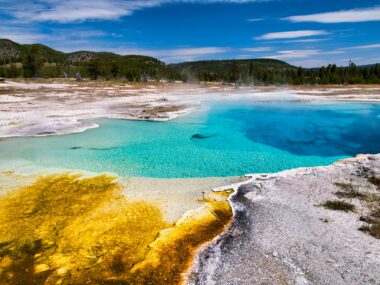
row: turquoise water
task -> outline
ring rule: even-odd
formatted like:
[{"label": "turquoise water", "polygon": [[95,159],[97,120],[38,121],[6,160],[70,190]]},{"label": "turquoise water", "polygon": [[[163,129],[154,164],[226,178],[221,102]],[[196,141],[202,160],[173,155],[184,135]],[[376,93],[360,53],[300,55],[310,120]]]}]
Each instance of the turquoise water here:
[{"label": "turquoise water", "polygon": [[341,158],[353,156],[359,153],[380,153],[380,106],[373,104],[344,103],[340,104],[313,104],[284,102],[272,103],[253,103],[229,102],[224,104],[211,104],[208,111],[194,113],[170,122],[154,122],[100,119],[95,121],[101,127],[78,134],[32,138],[17,138],[0,141],[1,161],[23,160],[42,167],[65,168],[79,169],[98,172],[105,171],[113,172],[123,176],[166,177],[196,177],[231,176],[262,172],[275,172],[296,167],[327,165]]}]

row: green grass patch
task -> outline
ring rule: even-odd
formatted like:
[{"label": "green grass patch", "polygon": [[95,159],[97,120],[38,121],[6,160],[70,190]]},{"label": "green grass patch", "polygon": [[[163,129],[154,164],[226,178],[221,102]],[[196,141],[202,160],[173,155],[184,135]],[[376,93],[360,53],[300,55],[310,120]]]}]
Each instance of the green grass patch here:
[{"label": "green grass patch", "polygon": [[374,175],[367,177],[367,180],[374,185],[377,186],[378,190],[380,190],[380,177],[378,177]]},{"label": "green grass patch", "polygon": [[346,198],[350,199],[355,198],[364,199],[365,197],[365,195],[357,191],[358,187],[358,186],[351,183],[337,183],[339,182],[333,184],[342,190],[343,191],[338,191],[334,193],[337,197],[342,198]]},{"label": "green grass patch", "polygon": [[367,219],[368,224],[366,224],[360,227],[359,230],[366,232],[372,236],[378,239],[380,239],[380,208],[376,208],[376,209],[372,211],[370,215]]},{"label": "green grass patch", "polygon": [[333,184],[338,187],[347,192],[357,192],[357,190],[358,186],[351,183],[337,183],[339,182]]},{"label": "green grass patch", "polygon": [[356,210],[354,205],[343,201],[335,200],[329,200],[320,205],[327,209],[331,210],[342,211],[347,212]]},{"label": "green grass patch", "polygon": [[380,196],[375,193],[364,192],[360,192],[357,190],[360,186],[349,183],[333,183],[337,186],[344,191],[338,191],[334,193],[338,198],[355,199],[359,199],[370,203],[380,201]]},{"label": "green grass patch", "polygon": [[346,192],[339,191],[334,193],[337,197],[342,198],[346,198],[350,199],[357,198],[363,200],[367,198],[366,194],[361,193],[357,191],[347,192]]},{"label": "green grass patch", "polygon": [[372,236],[378,239],[380,239],[380,223],[378,223],[371,225],[368,229],[368,233]]}]

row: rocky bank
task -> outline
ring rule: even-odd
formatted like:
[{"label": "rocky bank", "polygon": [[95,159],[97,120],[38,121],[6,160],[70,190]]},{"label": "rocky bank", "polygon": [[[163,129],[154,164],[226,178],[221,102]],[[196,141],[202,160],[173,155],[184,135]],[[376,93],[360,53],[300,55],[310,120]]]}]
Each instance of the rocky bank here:
[{"label": "rocky bank", "polygon": [[[253,175],[247,183],[240,186],[231,200],[235,213],[235,219],[228,231],[200,252],[190,274],[189,284],[227,284],[231,285],[276,284],[333,284],[338,285],[357,284],[380,284],[380,242],[376,233],[379,229],[380,155],[364,155],[356,158],[339,161],[331,166],[288,170],[277,174],[263,175]],[[328,203],[339,201],[346,205],[352,205],[352,209],[337,210]],[[372,235],[367,232],[372,228]]]}]

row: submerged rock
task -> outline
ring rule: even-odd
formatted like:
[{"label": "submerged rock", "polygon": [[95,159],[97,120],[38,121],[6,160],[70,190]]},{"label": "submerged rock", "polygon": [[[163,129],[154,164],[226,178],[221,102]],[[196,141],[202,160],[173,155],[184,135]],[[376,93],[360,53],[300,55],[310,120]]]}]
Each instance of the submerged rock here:
[{"label": "submerged rock", "polygon": [[197,133],[197,134],[192,135],[192,137],[190,138],[195,139],[206,139],[214,136],[215,135],[210,135]]}]

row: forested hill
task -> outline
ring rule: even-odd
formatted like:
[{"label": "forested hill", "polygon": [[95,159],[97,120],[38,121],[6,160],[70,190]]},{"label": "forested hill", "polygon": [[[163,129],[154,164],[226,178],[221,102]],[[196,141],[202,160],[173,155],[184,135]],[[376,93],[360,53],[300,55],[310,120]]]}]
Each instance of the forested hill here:
[{"label": "forested hill", "polygon": [[83,77],[110,79],[115,78],[133,81],[139,81],[143,78],[176,80],[181,78],[180,74],[173,69],[169,67],[163,62],[153,57],[137,55],[127,55],[123,56],[114,53],[106,52],[79,51],[70,53],[65,53],[40,44],[22,45],[6,39],[0,39],[0,77],[40,77],[47,78],[68,76],[73,77],[78,74]]},{"label": "forested hill", "polygon": [[22,45],[6,39],[0,39],[0,77],[24,77],[28,78],[35,77],[49,78],[58,77],[85,77],[95,79],[99,78],[106,79],[123,79],[131,81],[137,81],[149,79],[154,80],[164,79],[169,80],[181,80],[189,82],[207,81],[262,85],[275,84],[380,84],[380,64],[357,66],[352,62],[346,67],[339,67],[334,64],[317,68],[304,68],[293,66],[283,61],[272,59],[251,59],[195,61],[168,65],[153,57],[137,55],[120,55],[113,53],[105,52],[80,51],[69,53],[65,53],[40,44],[34,44]]},{"label": "forested hill", "polygon": [[57,62],[65,60],[65,54],[62,52],[53,49],[41,44],[28,44],[22,45],[7,39],[0,39],[0,63],[4,64],[5,63],[9,63],[22,62],[23,58],[24,58],[33,51],[37,50],[46,62]]},{"label": "forested hill", "polygon": [[[78,51],[70,53],[66,53],[59,51],[53,49],[47,46],[40,44],[26,44],[22,45],[7,39],[0,39],[0,63],[10,63],[21,62],[32,52],[36,52],[40,56],[42,60],[49,63],[57,62],[79,62],[88,61],[94,58],[121,59],[124,56],[109,52]],[[148,58],[143,56],[141,57]]]}]

